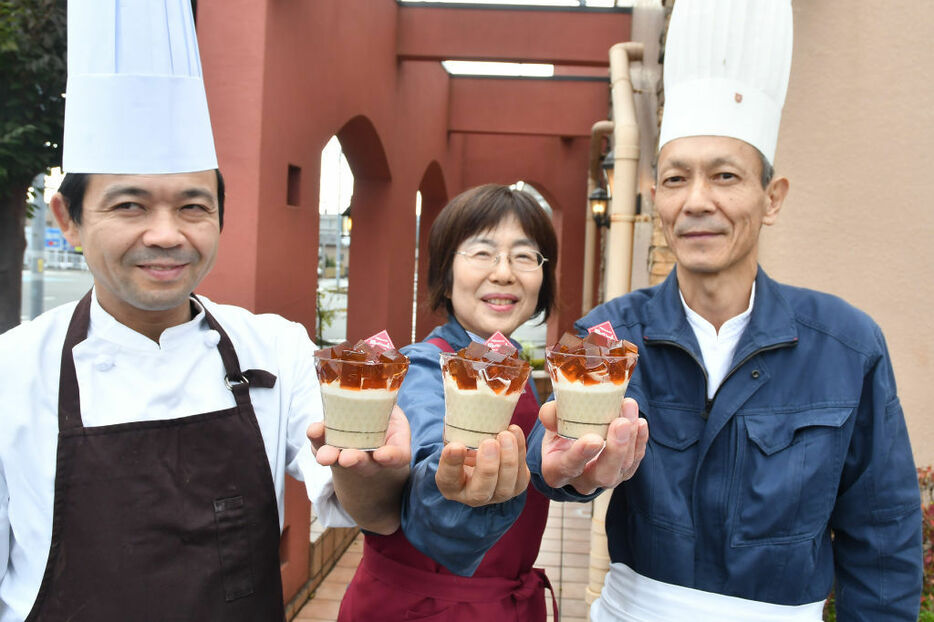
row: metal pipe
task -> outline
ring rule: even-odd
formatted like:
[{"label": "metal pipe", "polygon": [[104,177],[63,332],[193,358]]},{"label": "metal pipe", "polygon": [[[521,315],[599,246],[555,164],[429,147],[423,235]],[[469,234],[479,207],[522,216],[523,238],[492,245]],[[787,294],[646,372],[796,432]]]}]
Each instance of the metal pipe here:
[{"label": "metal pipe", "polygon": [[[589,199],[586,205],[584,259],[584,267],[582,293],[582,305],[581,316],[585,315],[593,308],[594,288],[594,267],[597,227],[590,214]],[[587,197],[601,184],[602,170],[602,139],[614,130],[614,121],[604,120],[595,123],[592,127],[591,134],[587,187]]]},{"label": "metal pipe", "polygon": [[639,129],[629,71],[630,61],[641,60],[644,48],[641,42],[625,42],[610,47],[610,73],[614,128],[614,169],[615,187],[609,210],[611,222],[608,237],[606,264],[606,298],[610,299],[628,292],[630,288],[632,265],[632,242],[634,218],[636,214],[637,175],[639,156]]},{"label": "metal pipe", "polygon": [[[605,298],[610,299],[628,292],[631,284],[633,231],[636,218],[637,173],[639,160],[639,130],[629,69],[629,62],[642,59],[644,45],[638,42],[627,42],[613,45],[609,53],[612,106],[614,125],[614,191],[610,201],[610,227],[607,234],[606,259]],[[593,501],[589,581],[584,600],[590,604],[599,596],[610,563],[605,528],[606,511],[612,491],[607,491]]]}]

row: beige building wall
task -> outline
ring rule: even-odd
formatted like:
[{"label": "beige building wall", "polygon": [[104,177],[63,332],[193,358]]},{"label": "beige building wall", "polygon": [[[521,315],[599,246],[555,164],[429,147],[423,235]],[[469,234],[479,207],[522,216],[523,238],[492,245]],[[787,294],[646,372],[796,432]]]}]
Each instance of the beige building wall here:
[{"label": "beige building wall", "polygon": [[934,463],[934,205],[934,6],[917,0],[888,0],[881,2],[842,0],[798,0],[794,1],[795,39],[793,64],[776,159],[776,170],[791,179],[791,191],[777,224],[762,233],[761,264],[777,280],[834,293],[869,313],[883,328],[892,356],[899,389],[918,465]]}]

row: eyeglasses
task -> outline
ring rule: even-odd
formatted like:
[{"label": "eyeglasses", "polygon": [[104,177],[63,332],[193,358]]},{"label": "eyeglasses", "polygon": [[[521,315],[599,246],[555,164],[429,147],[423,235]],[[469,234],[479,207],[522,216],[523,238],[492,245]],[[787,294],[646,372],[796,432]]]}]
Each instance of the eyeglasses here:
[{"label": "eyeglasses", "polygon": [[509,253],[504,252],[494,253],[488,250],[476,250],[472,251],[456,251],[455,254],[462,255],[470,264],[479,269],[491,270],[498,265],[502,256],[507,256],[510,267],[519,271],[533,271],[541,267],[548,260],[540,252],[531,250],[520,250]]}]

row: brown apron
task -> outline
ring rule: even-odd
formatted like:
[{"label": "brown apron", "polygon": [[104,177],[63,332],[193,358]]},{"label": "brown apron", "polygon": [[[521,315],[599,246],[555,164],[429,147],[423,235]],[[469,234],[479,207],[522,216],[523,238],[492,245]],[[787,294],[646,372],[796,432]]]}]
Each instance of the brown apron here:
[{"label": "brown apron", "polygon": [[[365,533],[363,558],[342,600],[338,618],[339,622],[399,621],[442,622],[545,622],[547,614],[545,590],[551,591],[554,621],[558,621],[558,610],[551,584],[542,569],[532,567],[538,555],[547,519],[549,500],[529,485],[525,506],[517,520],[486,554],[472,577],[457,576],[415,548],[400,529],[388,536]],[[527,437],[538,417],[539,406],[530,387],[526,386],[510,422],[520,426]],[[439,338],[427,340],[444,351],[454,351],[447,342]]]},{"label": "brown apron", "polygon": [[59,396],[59,425],[52,537],[47,565],[35,604],[26,621],[115,622],[283,622],[284,613],[278,551],[280,537],[276,494],[262,438],[249,395],[249,385],[271,388],[276,376],[256,369],[241,373],[236,353],[227,334],[205,308],[207,324],[221,335],[218,347],[226,372],[225,382],[237,400],[234,408],[169,420],[135,422],[87,428],[83,426],[72,348],[87,337],[91,292],[82,299],[72,316],[62,353]]}]

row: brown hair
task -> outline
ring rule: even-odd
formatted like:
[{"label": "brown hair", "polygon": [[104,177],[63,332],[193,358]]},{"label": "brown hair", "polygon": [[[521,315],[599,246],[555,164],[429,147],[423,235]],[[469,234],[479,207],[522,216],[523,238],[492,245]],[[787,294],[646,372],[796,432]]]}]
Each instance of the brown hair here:
[{"label": "brown hair", "polygon": [[536,308],[533,315],[544,312],[546,320],[556,304],[556,285],[555,272],[558,255],[557,240],[550,218],[534,197],[528,193],[501,185],[487,184],[470,189],[454,197],[440,213],[434,222],[429,233],[428,301],[429,309],[438,310],[443,306],[452,317],[453,309],[449,295],[453,286],[453,275],[452,266],[455,253],[463,241],[477,234],[494,228],[511,215],[515,217],[526,235],[537,244],[539,251],[547,260],[542,267],[543,277]]}]

